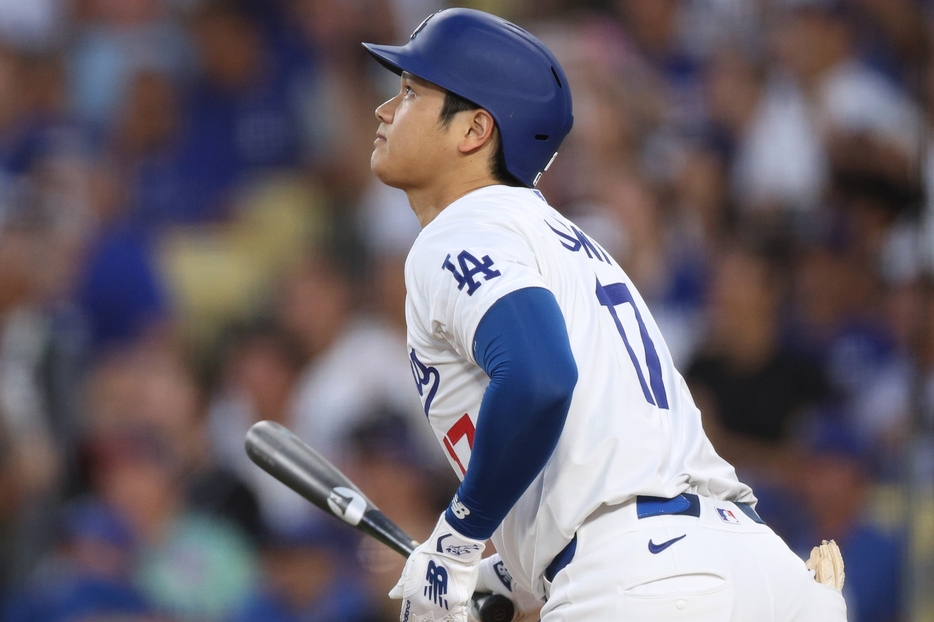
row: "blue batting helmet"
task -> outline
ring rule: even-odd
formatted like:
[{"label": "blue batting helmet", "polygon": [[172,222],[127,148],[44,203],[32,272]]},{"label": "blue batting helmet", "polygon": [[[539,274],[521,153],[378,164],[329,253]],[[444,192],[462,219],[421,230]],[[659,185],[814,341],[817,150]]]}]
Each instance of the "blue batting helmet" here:
[{"label": "blue batting helmet", "polygon": [[554,55],[533,35],[506,20],[484,12],[470,9],[456,8],[439,11],[428,17],[413,33],[409,42],[402,46],[388,46],[363,43],[367,50],[383,65],[398,74],[406,71],[474,103],[490,112],[499,127],[507,171],[528,187],[534,186],[553,159],[561,143],[573,125],[571,94],[566,76]]}]

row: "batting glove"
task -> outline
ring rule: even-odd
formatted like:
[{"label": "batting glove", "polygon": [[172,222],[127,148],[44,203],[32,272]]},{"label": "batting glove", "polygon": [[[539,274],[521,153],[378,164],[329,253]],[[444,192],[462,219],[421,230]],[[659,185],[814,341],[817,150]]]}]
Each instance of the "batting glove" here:
[{"label": "batting glove", "polygon": [[469,603],[477,582],[481,556],[485,547],[485,542],[463,537],[450,526],[443,513],[430,538],[417,547],[408,558],[399,581],[389,594],[390,598],[403,600],[399,622],[468,622]]},{"label": "batting glove", "polygon": [[809,558],[806,563],[807,568],[813,571],[815,580],[822,584],[842,590],[845,580],[844,563],[839,547],[834,540],[823,540],[821,545],[813,547]]},{"label": "batting glove", "polygon": [[544,604],[531,593],[518,586],[497,553],[481,561],[476,589],[477,592],[486,592],[500,594],[510,599],[515,605],[516,613],[512,622],[529,622],[539,620],[539,613]]}]

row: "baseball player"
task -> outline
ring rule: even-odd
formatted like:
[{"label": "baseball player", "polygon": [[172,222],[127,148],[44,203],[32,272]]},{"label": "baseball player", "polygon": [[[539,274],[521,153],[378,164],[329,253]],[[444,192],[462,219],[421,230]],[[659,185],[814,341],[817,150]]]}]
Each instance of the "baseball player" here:
[{"label": "baseball player", "polygon": [[[415,380],[428,420],[462,484],[430,537],[412,553],[390,597],[402,600],[401,621],[467,621],[469,597],[478,588],[511,595],[522,614],[541,607],[542,621],[605,622],[625,620],[845,621],[842,559],[833,543],[817,549],[809,570],[756,514],[754,493],[715,452],[702,429],[700,416],[647,306],[619,264],[589,235],[552,208],[534,187],[573,125],[568,79],[552,53],[528,32],[498,17],[474,10],[448,9],[427,17],[404,46],[363,44],[381,64],[400,75],[400,91],[375,111],[380,122],[370,167],[384,183],[404,190],[423,228],[406,261],[408,348]],[[498,554],[480,560],[490,537]]]}]

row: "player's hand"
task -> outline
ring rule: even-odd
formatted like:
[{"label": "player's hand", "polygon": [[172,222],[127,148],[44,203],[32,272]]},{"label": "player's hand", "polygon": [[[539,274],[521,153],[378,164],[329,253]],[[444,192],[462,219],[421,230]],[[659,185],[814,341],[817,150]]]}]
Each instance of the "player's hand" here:
[{"label": "player's hand", "polygon": [[461,536],[449,525],[442,514],[433,534],[413,551],[406,563],[399,581],[389,594],[390,598],[403,600],[399,622],[467,622],[470,598],[476,586],[481,556],[485,546],[484,542]]},{"label": "player's hand", "polygon": [[842,590],[845,580],[844,564],[841,552],[834,540],[823,540],[821,545],[813,547],[809,558],[806,563],[807,568],[814,572],[815,581]]},{"label": "player's hand", "polygon": [[509,598],[515,604],[516,612],[512,622],[532,622],[540,620],[540,613],[543,603],[532,594],[517,585],[497,553],[481,561],[476,589],[479,592],[489,592],[503,595]]}]

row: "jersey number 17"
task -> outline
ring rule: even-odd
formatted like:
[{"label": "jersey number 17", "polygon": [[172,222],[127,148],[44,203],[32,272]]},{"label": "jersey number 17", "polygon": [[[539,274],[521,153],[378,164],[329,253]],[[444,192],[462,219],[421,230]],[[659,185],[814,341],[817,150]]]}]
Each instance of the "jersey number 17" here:
[{"label": "jersey number 17", "polygon": [[[664,410],[669,408],[665,387],[663,382],[660,361],[656,349],[643,320],[640,312],[628,287],[625,283],[613,283],[603,286],[598,278],[596,288],[596,296],[601,305],[606,307],[614,320],[617,328],[634,366],[645,397],[649,404],[656,405]],[[640,363],[630,343],[616,309],[616,305],[627,303],[632,307],[638,324],[645,355],[649,378],[647,383]]]}]

